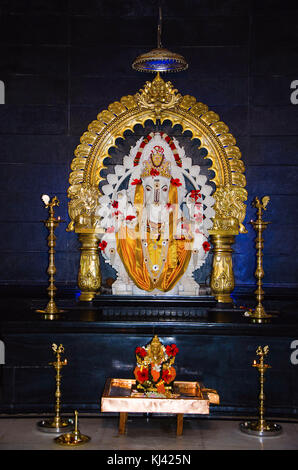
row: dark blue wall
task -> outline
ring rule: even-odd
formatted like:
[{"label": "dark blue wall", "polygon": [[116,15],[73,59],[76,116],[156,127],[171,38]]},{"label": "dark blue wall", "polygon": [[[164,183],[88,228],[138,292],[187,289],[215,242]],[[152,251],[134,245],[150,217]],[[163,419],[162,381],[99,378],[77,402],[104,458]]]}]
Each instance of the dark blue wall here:
[{"label": "dark blue wall", "polygon": [[[156,46],[157,1],[60,0],[0,0],[0,79],[5,82],[6,103],[0,106],[0,144],[1,152],[0,185],[1,202],[0,213],[0,284],[41,284],[47,282],[47,232],[40,221],[47,215],[40,198],[42,192],[58,196],[62,206],[55,211],[68,222],[66,195],[70,162],[81,135],[100,111],[125,94],[134,93],[152,76],[133,71],[130,64],[137,55]],[[297,202],[298,106],[291,103],[291,82],[298,79],[298,3],[293,1],[206,0],[162,1],[163,11],[163,45],[183,54],[189,63],[189,71],[169,76],[182,94],[191,94],[217,112],[233,133],[242,152],[246,168],[248,199],[247,222],[256,215],[250,204],[255,195],[269,194],[272,200],[264,217],[273,223],[267,230],[264,254],[265,284],[269,286],[297,287]],[[77,236],[65,231],[65,224],[57,229],[57,283],[73,285],[76,281],[79,257]],[[254,281],[254,232],[248,223],[248,234],[239,236],[235,245],[235,272],[237,285],[252,285]]]}]

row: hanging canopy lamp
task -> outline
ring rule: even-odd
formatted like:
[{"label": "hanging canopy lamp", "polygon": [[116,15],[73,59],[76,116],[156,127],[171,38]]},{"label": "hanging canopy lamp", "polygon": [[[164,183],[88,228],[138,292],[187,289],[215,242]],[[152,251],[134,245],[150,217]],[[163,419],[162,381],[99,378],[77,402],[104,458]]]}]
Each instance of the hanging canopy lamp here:
[{"label": "hanging canopy lamp", "polygon": [[161,42],[162,16],[161,9],[159,7],[159,19],[157,31],[157,48],[154,49],[137,57],[133,63],[131,67],[135,70],[143,72],[179,72],[188,69],[188,64],[183,56],[179,54],[170,51],[162,47]]}]

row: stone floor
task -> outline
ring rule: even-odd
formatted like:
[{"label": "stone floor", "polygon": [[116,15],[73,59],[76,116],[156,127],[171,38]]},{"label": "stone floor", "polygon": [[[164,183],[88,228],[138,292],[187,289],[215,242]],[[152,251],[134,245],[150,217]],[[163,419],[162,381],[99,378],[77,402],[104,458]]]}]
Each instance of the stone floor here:
[{"label": "stone floor", "polygon": [[[217,450],[298,450],[298,423],[273,420],[282,426],[283,430],[281,435],[272,437],[262,438],[245,435],[239,429],[239,419],[205,419],[185,418],[183,435],[176,438],[176,421],[172,416],[160,417],[128,417],[126,435],[118,435],[118,417],[79,417],[79,428],[82,433],[91,437],[91,441],[84,445],[76,447],[76,450],[105,450],[109,451],[136,450]],[[35,425],[41,418],[31,417],[0,417],[0,450],[63,450],[66,448],[53,442],[56,435],[40,432]]]}]

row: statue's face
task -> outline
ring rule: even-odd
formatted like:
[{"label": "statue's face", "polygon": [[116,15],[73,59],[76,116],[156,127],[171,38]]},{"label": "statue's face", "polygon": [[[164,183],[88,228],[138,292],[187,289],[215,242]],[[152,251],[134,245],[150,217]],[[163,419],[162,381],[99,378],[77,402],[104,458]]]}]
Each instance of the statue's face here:
[{"label": "statue's face", "polygon": [[164,157],[163,153],[158,152],[154,152],[152,156],[151,157],[151,158],[154,163],[154,166],[155,164],[158,168],[161,165],[164,158]]},{"label": "statue's face", "polygon": [[151,343],[151,351],[152,357],[155,359],[159,359],[162,355],[162,351],[161,346],[162,345],[153,343],[152,345]]},{"label": "statue's face", "polygon": [[168,178],[160,176],[154,177],[150,176],[143,179],[144,197],[144,203],[145,207],[156,206],[164,206],[168,201],[170,181]]}]

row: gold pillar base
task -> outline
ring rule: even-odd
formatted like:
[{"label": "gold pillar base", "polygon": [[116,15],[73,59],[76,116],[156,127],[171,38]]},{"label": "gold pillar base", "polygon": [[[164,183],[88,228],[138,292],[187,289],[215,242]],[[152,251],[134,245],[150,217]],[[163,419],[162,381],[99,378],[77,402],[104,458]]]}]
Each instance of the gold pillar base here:
[{"label": "gold pillar base", "polygon": [[47,433],[60,433],[64,431],[71,430],[73,429],[74,423],[73,419],[67,418],[58,418],[54,417],[49,419],[38,422],[37,425],[38,430]]},{"label": "gold pillar base", "polygon": [[229,304],[230,303],[232,304],[234,302],[230,294],[226,294],[222,293],[224,294],[216,294],[215,297],[218,303],[225,303]]},{"label": "gold pillar base", "polygon": [[45,319],[54,319],[59,318],[59,314],[60,314],[66,311],[65,310],[59,309],[56,304],[53,300],[50,300],[47,305],[45,309],[39,309],[35,310],[37,313],[41,313]]},{"label": "gold pillar base", "polygon": [[280,435],[282,431],[282,427],[276,423],[268,422],[265,420],[256,420],[254,421],[247,421],[243,422],[239,425],[241,432],[251,435],[259,437],[268,437]]},{"label": "gold pillar base", "polygon": [[82,291],[79,298],[80,301],[91,302],[95,296],[97,292],[91,291],[93,292],[90,292]]},{"label": "gold pillar base", "polygon": [[266,312],[263,306],[264,305],[258,305],[257,307],[250,312],[249,317],[259,323],[269,321],[274,315],[267,313]]}]

